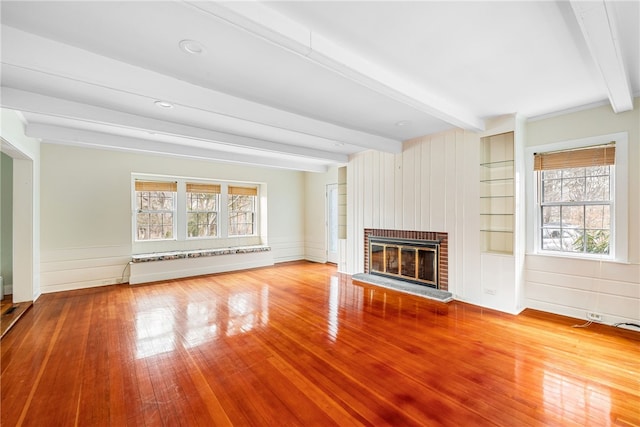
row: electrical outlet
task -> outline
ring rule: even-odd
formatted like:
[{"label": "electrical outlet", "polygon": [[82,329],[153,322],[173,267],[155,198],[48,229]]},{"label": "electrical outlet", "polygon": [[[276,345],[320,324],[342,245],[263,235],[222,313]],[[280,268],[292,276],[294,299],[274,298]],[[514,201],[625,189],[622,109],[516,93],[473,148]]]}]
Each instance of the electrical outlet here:
[{"label": "electrical outlet", "polygon": [[489,295],[496,295],[497,292],[496,289],[485,289],[484,292]]},{"label": "electrical outlet", "polygon": [[598,322],[602,322],[602,315],[598,313],[591,312],[587,312],[587,319],[591,321]]}]

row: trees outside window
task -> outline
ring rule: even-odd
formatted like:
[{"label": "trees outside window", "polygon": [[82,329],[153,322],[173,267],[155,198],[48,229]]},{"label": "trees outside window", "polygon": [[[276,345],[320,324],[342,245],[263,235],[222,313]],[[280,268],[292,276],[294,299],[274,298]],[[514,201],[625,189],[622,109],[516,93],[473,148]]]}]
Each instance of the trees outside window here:
[{"label": "trees outside window", "polygon": [[228,232],[230,236],[247,236],[256,234],[256,228],[257,188],[253,187],[241,187],[229,186],[228,193]]},{"label": "trees outside window", "polygon": [[173,239],[175,234],[175,212],[177,188],[176,183],[172,182],[154,182],[136,181],[135,188],[136,212],[136,240],[154,240]]},{"label": "trees outside window", "polygon": [[208,184],[186,183],[187,222],[187,238],[217,237],[219,234],[219,222],[218,224],[221,185],[215,184]]},{"label": "trees outside window", "polygon": [[613,177],[615,146],[605,146],[549,153],[536,155],[536,168],[538,172],[540,221],[540,249],[544,251],[552,251],[581,254],[610,254],[611,249],[613,197]]},{"label": "trees outside window", "polygon": [[258,185],[233,185],[222,182],[193,182],[184,178],[175,178],[176,182],[144,180],[135,178],[133,200],[135,212],[133,218],[134,242],[165,240],[174,240],[181,241],[193,239],[207,239],[231,237],[249,237],[258,235]]}]

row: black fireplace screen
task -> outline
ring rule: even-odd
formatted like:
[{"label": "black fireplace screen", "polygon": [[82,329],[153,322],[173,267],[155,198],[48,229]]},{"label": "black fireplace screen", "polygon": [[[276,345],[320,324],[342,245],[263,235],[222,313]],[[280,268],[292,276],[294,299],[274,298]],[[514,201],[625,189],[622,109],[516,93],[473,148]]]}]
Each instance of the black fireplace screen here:
[{"label": "black fireplace screen", "polygon": [[439,241],[434,241],[369,237],[370,246],[369,263],[369,273],[391,277],[438,288]]}]

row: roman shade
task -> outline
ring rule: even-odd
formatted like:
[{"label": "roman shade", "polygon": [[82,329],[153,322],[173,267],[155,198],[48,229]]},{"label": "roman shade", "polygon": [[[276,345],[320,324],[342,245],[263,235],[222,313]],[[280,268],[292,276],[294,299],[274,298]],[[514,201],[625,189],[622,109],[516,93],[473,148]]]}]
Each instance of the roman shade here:
[{"label": "roman shade", "polygon": [[177,192],[177,182],[148,181],[141,181],[135,180],[135,191],[156,191]]},{"label": "roman shade", "polygon": [[196,183],[186,183],[186,192],[196,193],[221,194],[221,186],[218,184]]},{"label": "roman shade", "polygon": [[534,153],[534,171],[584,167],[615,165],[615,142],[607,145],[585,148],[544,153]]},{"label": "roman shade", "polygon": [[257,196],[258,192],[257,191],[257,187],[247,187],[229,186],[228,189],[228,194],[233,195]]}]

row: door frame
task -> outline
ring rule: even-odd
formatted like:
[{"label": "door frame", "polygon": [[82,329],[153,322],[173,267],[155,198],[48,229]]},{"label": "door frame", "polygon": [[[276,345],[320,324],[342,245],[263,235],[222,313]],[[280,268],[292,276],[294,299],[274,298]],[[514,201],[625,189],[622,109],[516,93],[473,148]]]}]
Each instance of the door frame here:
[{"label": "door frame", "polygon": [[[326,237],[325,241],[327,262],[335,264],[338,264],[339,260],[339,250],[338,227],[338,183],[334,184],[327,184],[325,194],[325,230]],[[335,242],[335,251],[332,251],[332,237]],[[332,196],[334,205],[332,211]],[[335,234],[332,236],[332,232]]]}]

